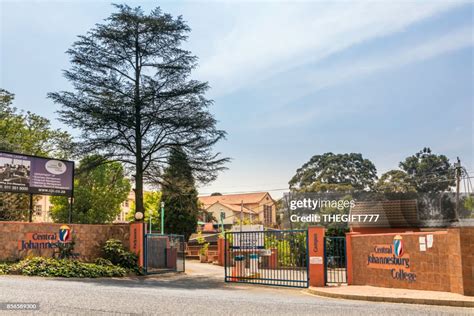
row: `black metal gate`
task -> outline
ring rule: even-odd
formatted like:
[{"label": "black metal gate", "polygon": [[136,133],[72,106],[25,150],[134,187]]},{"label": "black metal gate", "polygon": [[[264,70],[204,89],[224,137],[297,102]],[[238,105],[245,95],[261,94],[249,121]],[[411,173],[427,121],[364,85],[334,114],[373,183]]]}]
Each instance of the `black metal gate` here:
[{"label": "black metal gate", "polygon": [[145,234],[144,271],[147,274],[170,272],[185,272],[185,247],[184,236],[180,235]]},{"label": "black metal gate", "polygon": [[336,284],[340,284],[347,283],[347,271],[346,248],[345,237],[325,237],[324,249],[325,255],[325,279],[327,285]]},{"label": "black metal gate", "polygon": [[306,230],[282,230],[278,231],[226,232],[225,237],[225,282],[231,282],[246,283],[294,287],[308,287],[309,283],[308,262],[308,234]]}]

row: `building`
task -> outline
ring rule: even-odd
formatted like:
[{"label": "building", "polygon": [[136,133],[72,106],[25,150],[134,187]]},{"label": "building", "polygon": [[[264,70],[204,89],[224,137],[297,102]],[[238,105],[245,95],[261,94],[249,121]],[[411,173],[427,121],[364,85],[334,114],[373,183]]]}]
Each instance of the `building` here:
[{"label": "building", "polygon": [[[40,195],[42,196],[35,196],[35,200],[33,208],[33,222],[53,222],[53,221],[50,215],[52,207],[53,206],[50,201],[50,196]],[[121,203],[121,211],[120,213],[113,222],[116,223],[124,223],[129,222],[127,219],[130,212],[135,199],[133,190],[129,192],[126,200]]]},{"label": "building", "polygon": [[203,211],[204,209],[210,218],[204,218],[204,222],[215,222],[219,224],[221,223],[221,218],[223,218],[223,223],[227,226],[235,224],[239,222],[242,213],[244,220],[248,220],[252,223],[260,223],[268,227],[273,227],[277,225],[276,216],[276,209],[275,202],[268,192],[260,192],[256,193],[237,194],[225,195],[202,196],[198,198],[202,205]]},{"label": "building", "polygon": [[[372,201],[362,201],[356,202],[355,206],[350,211],[350,216],[358,216],[362,219],[359,221],[351,221],[350,226],[351,232],[366,233],[381,233],[394,232],[419,231],[420,223],[418,216],[417,199],[411,199],[409,200],[394,200]],[[369,220],[370,218],[374,220]]]},{"label": "building", "polygon": [[42,196],[36,196],[33,208],[33,222],[53,222],[53,221],[50,214],[51,214],[52,205],[50,201],[50,197],[41,195]]},{"label": "building", "polygon": [[114,222],[115,223],[122,223],[129,222],[129,220],[127,220],[128,216],[132,209],[132,206],[135,201],[135,194],[133,190],[131,190],[128,195],[126,199],[126,200],[121,203],[121,211]]}]

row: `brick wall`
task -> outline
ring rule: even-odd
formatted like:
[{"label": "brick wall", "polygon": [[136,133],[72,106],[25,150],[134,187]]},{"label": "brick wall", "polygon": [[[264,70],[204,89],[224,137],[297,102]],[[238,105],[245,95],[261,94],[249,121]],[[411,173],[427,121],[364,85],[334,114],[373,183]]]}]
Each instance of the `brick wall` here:
[{"label": "brick wall", "polygon": [[462,256],[462,270],[463,280],[464,294],[467,295],[474,296],[474,228],[470,227],[460,228],[461,258]]},{"label": "brick wall", "polygon": [[[59,232],[59,228],[65,224],[45,223],[4,222],[0,222],[0,261],[11,261],[23,258],[29,255],[51,257],[54,249],[34,249],[20,250],[20,245],[22,240],[29,240],[33,233],[56,234]],[[76,242],[74,252],[79,254],[79,259],[83,261],[91,261],[101,256],[101,248],[106,240],[113,238],[121,240],[126,248],[129,248],[129,237],[130,231],[129,224],[92,225],[78,224],[70,224],[72,235],[76,237]]]},{"label": "brick wall", "polygon": [[[362,234],[352,233],[348,234],[348,238],[351,260],[347,260],[351,265],[351,284],[426,290],[443,291],[472,295],[474,228],[454,228],[443,231],[377,234]],[[392,245],[395,235],[401,235],[403,242],[403,255],[400,257],[409,259],[409,268],[404,268],[406,273],[412,274],[417,278],[411,282],[406,279],[401,280],[393,277],[399,270],[401,266],[390,264],[383,266],[376,264],[369,264],[369,255],[393,257],[393,254],[380,254],[375,252],[375,246]],[[421,252],[419,238],[433,235],[433,246]]]}]

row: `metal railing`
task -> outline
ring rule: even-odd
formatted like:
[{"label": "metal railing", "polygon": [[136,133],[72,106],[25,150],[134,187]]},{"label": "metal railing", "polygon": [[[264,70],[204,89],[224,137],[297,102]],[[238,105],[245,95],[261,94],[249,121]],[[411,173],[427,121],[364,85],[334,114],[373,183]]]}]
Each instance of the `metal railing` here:
[{"label": "metal railing", "polygon": [[325,274],[326,284],[330,285],[333,284],[340,284],[347,283],[347,267],[346,248],[345,237],[325,237],[324,249],[325,255]]},{"label": "metal railing", "polygon": [[225,236],[225,282],[231,282],[246,283],[294,287],[308,287],[308,275],[308,239],[306,230],[283,230],[279,231],[226,232]]},{"label": "metal railing", "polygon": [[156,234],[145,234],[144,270],[146,274],[162,273],[167,272],[185,272],[185,247],[184,236],[180,235],[168,235]]}]

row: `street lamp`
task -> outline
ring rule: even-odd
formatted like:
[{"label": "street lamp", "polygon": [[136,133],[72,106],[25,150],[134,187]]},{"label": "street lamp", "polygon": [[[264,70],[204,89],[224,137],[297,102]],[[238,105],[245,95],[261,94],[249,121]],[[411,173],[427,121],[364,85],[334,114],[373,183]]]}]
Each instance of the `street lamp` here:
[{"label": "street lamp", "polygon": [[165,204],[162,200],[161,205],[161,234],[164,235],[164,208]]}]

